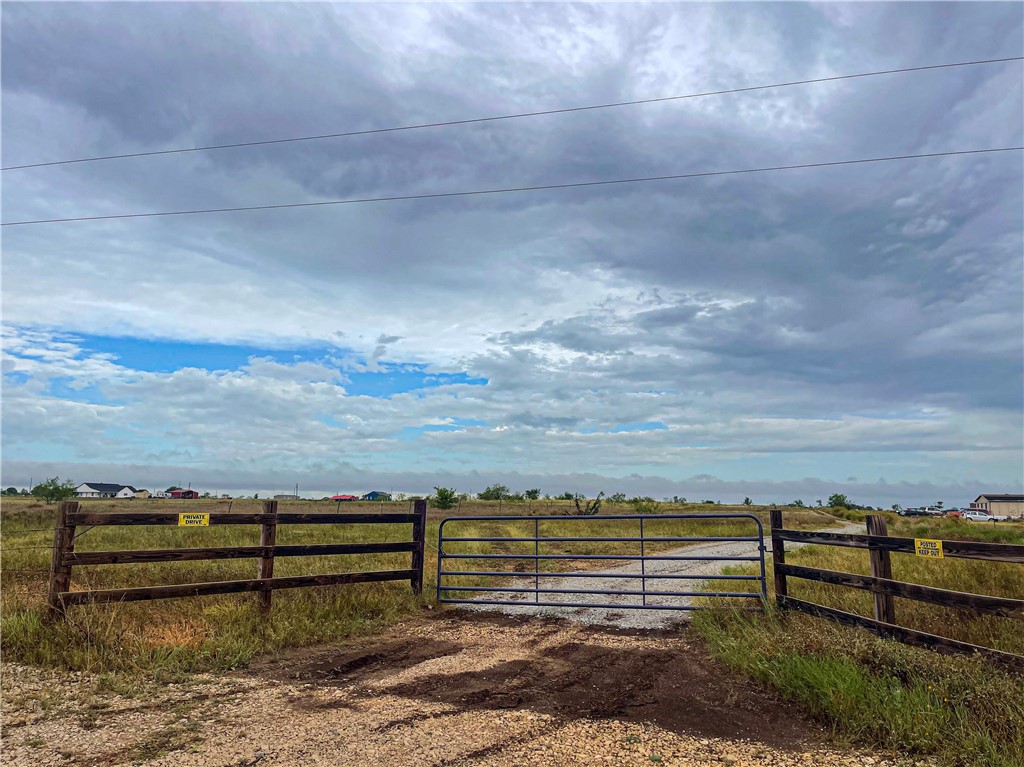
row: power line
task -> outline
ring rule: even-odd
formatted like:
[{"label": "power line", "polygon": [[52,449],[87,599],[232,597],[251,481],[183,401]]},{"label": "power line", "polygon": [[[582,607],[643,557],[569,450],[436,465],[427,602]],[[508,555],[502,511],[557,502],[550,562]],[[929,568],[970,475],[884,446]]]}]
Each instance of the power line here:
[{"label": "power line", "polygon": [[44,224],[120,219],[144,218],[311,207],[475,196],[576,188],[747,174],[811,168],[841,166],[892,161],[1015,151],[1024,150],[1024,146],[978,149],[822,162],[767,167],[631,178],[504,188],[364,198],[357,198],[297,203],[122,214],[6,222],[0,223],[3,227]]},{"label": "power line", "polygon": [[1009,57],[884,70],[729,89],[696,93],[536,111],[494,116],[333,133],[275,139],[119,154],[35,163],[2,167],[0,171],[4,171],[162,155],[178,154],[246,147],[310,141],[479,123],[640,105],[788,87],[894,74],[1019,61],[1024,60],[1024,56]]}]

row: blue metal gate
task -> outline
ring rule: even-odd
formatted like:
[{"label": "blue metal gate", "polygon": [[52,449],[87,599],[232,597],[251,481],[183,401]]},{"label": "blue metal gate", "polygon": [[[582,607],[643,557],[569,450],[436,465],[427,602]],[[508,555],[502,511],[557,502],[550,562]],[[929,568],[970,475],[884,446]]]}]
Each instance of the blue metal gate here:
[{"label": "blue metal gate", "polygon": [[[763,525],[755,515],[741,513],[663,514],[577,516],[481,516],[444,518],[439,525],[437,596],[439,603],[541,607],[678,610],[701,609],[690,600],[700,597],[766,600],[767,595]],[[644,533],[651,522],[668,522],[674,520],[750,520],[756,527],[756,535],[734,536],[649,536]],[[627,520],[638,523],[638,536],[576,536],[542,535],[543,529],[557,523],[576,522],[595,527],[600,521]],[[712,582],[759,581],[759,591],[709,590],[648,590],[648,581],[683,581]],[[638,543],[636,554],[543,553],[544,543]],[[672,571],[675,562],[756,562],[760,566],[758,575],[684,572]],[[453,537],[449,529],[462,523],[497,523],[532,528],[532,535]],[[541,570],[541,563],[560,560],[639,563],[639,572],[623,571],[636,565],[602,571],[560,572]],[[756,543],[756,555],[705,555],[665,545],[677,543],[681,546],[729,542]],[[579,588],[547,579],[577,579],[625,580],[633,589]],[[463,569],[459,563],[466,560],[492,562],[499,567],[505,563],[533,563],[532,569],[495,570]],[[640,598],[618,603],[557,600],[555,596],[579,595]],[[460,544],[489,544],[489,552],[457,551]],[[495,548],[508,548],[513,543],[525,550],[517,553],[493,552]],[[651,543],[658,545],[659,553],[647,553]],[[481,593],[481,598],[464,598],[465,593]],[[666,599],[676,599],[676,604],[665,604]]]}]

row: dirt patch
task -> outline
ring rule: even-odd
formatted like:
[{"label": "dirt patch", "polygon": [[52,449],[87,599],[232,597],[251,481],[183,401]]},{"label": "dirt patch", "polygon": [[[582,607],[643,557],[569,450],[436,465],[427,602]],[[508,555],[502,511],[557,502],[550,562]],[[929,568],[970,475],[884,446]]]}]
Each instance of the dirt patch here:
[{"label": "dirt patch", "polygon": [[461,645],[450,642],[427,639],[389,638],[383,642],[376,638],[357,641],[338,650],[321,651],[303,658],[279,658],[271,664],[264,664],[255,670],[273,676],[278,680],[320,682],[329,681],[348,684],[359,681],[365,682],[380,677],[385,677],[420,664],[426,661],[456,653],[463,649]]},{"label": "dirt patch", "polygon": [[[484,614],[447,616],[428,622],[427,634],[457,632],[462,640],[383,636],[290,666],[289,678],[309,683],[348,687],[359,694],[383,694],[443,704],[460,711],[527,710],[564,720],[605,719],[654,724],[671,732],[707,737],[752,739],[774,746],[789,747],[823,742],[821,728],[805,719],[797,708],[780,700],[755,683],[732,674],[708,657],[690,628],[667,630],[608,630],[593,626],[571,626],[555,621]],[[426,661],[458,655],[491,655],[490,661],[427,673],[389,684],[389,678]],[[502,649],[510,639],[517,642],[516,658]]]}]

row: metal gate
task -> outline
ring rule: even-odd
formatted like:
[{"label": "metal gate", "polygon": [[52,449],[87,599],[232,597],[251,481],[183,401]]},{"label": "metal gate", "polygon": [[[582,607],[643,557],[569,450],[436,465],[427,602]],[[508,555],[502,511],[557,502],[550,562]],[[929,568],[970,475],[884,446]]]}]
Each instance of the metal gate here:
[{"label": "metal gate", "polygon": [[[763,527],[756,515],[740,513],[704,514],[663,514],[578,516],[481,516],[444,518],[439,525],[437,596],[439,603],[536,607],[679,610],[701,609],[691,601],[698,597],[766,600],[767,596]],[[670,536],[645,534],[654,521],[661,523],[676,520],[748,520],[756,526],[756,535],[730,536]],[[542,535],[544,528],[572,522],[595,528],[601,521],[635,521],[638,535],[590,536]],[[683,562],[722,562],[758,562],[759,575],[740,574],[677,572],[686,568]],[[498,523],[507,527],[526,527],[527,535],[459,537],[450,533],[462,523]],[[672,545],[689,546],[705,543],[730,543],[734,542],[756,543],[757,555],[705,555]],[[630,564],[612,570],[569,572],[541,570],[542,563],[561,560],[625,562]],[[637,544],[637,553],[590,554],[566,553],[564,544],[598,544],[603,543]],[[728,590],[676,590],[679,581],[729,584],[736,581],[758,581],[760,586],[757,592]],[[631,589],[577,588],[572,584],[548,579],[596,579],[582,582],[602,586],[602,580],[623,580]],[[499,567],[508,563],[527,564],[515,569],[462,569],[460,563],[466,560],[492,562]],[[577,595],[633,598],[616,603],[578,601]],[[460,544],[489,544],[489,552],[457,551]],[[668,581],[670,590],[647,588],[650,581]],[[559,544],[560,552],[552,553],[543,551],[544,544]],[[523,551],[494,553],[493,549],[517,546]],[[480,598],[464,598],[467,593],[483,594]],[[648,553],[653,543],[658,552]],[[556,597],[569,597],[567,602]]]}]

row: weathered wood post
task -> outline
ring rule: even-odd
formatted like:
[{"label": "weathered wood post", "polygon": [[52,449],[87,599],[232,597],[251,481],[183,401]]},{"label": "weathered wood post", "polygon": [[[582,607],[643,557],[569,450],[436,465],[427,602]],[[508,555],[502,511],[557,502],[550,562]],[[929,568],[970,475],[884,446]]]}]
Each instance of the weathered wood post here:
[{"label": "weathered wood post", "polygon": [[769,513],[771,533],[774,588],[777,602],[788,595],[788,589],[786,575],[780,571],[780,566],[785,565],[785,553],[784,542],[777,532],[783,528],[782,509],[772,508]]},{"label": "weathered wood post", "polygon": [[425,499],[419,499],[414,502],[414,513],[416,517],[413,523],[413,540],[416,545],[412,554],[412,570],[414,571],[411,581],[412,591],[417,595],[422,594],[424,578],[424,560],[426,528],[427,503]]},{"label": "weathered wood post", "polygon": [[[278,501],[263,501],[263,514],[272,515],[272,520],[261,523],[260,547],[272,547],[267,554],[258,558],[258,578],[263,579],[273,578],[274,558],[273,548],[276,544],[276,540],[278,505]],[[265,612],[271,609],[273,592],[269,587],[264,587],[259,594],[259,601],[261,609]]]},{"label": "weathered wood post", "polygon": [[[872,545],[869,550],[870,566],[870,573],[873,577],[891,580],[893,576],[889,551]],[[891,624],[895,624],[895,609],[894,596],[874,591],[874,616],[876,620]],[[873,536],[887,536],[887,523],[885,517],[878,515],[866,515],[867,534]]]},{"label": "weathered wood post", "polygon": [[69,591],[71,576],[71,565],[66,562],[73,546],[75,526],[68,523],[68,516],[78,511],[78,501],[61,501],[58,506],[55,525],[47,604],[49,616],[53,618],[65,618],[65,607],[59,594]]}]

